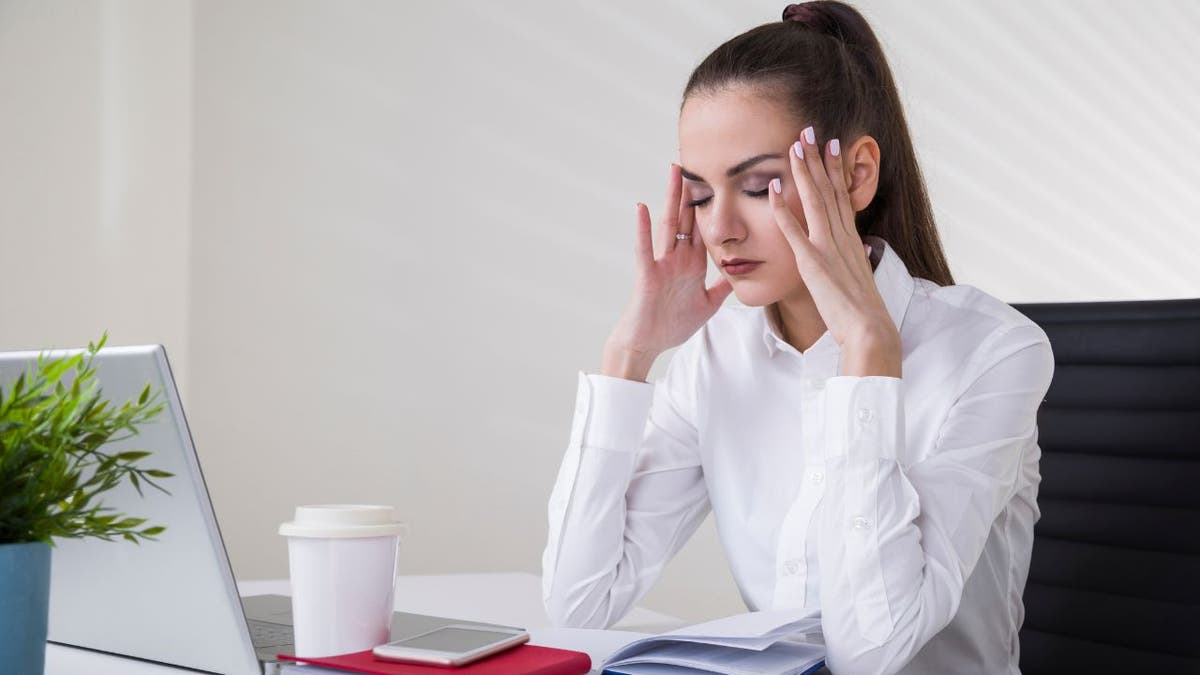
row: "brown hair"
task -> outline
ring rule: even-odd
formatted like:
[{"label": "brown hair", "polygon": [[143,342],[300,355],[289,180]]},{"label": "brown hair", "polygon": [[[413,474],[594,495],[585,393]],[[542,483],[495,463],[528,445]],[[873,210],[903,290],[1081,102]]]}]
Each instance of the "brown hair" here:
[{"label": "brown hair", "polygon": [[835,0],[816,0],[787,6],[780,21],[760,25],[721,44],[696,67],[684,88],[683,103],[692,95],[713,94],[732,87],[749,85],[761,94],[781,102],[798,119],[812,124],[822,138],[856,139],[863,134],[870,134],[880,146],[880,172],[877,191],[869,206],[856,214],[856,225],[860,235],[875,234],[888,242],[915,277],[925,278],[943,286],[954,284],[937,232],[925,184],[916,157],[894,79],[878,39],[863,16],[854,7]]}]

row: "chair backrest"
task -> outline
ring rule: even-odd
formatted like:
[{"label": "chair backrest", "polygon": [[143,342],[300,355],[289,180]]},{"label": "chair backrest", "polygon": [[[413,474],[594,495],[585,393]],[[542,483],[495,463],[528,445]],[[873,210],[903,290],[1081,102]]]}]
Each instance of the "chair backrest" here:
[{"label": "chair backrest", "polygon": [[1037,498],[1042,514],[1036,526],[1030,573],[1024,595],[1026,614],[1020,636],[1022,673],[1108,672],[1200,673],[1200,299],[1081,303],[1033,303],[1012,305],[1046,330],[1055,353],[1056,373],[1038,415],[1042,481]]}]

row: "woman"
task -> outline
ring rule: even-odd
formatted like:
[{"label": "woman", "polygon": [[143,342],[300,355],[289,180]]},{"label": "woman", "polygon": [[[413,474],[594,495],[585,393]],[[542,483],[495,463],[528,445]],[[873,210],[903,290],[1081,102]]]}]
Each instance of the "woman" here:
[{"label": "woman", "polygon": [[[737,585],[749,609],[819,607],[830,669],[835,673],[1017,673],[1023,590],[1029,566],[1039,480],[1036,412],[1053,376],[1053,355],[1044,331],[1010,306],[970,285],[954,285],[944,258],[892,75],[875,35],[859,12],[839,1],[788,5],[782,21],[758,26],[720,46],[696,68],[685,88],[679,121],[680,164],[671,167],[666,207],[653,248],[648,211],[637,205],[637,276],[633,299],[607,341],[600,373],[579,373],[572,436],[549,502],[549,536],[543,558],[544,598],[551,619],[561,625],[607,628],[639,601],[711,509]],[[655,357],[678,345],[661,383],[644,382]],[[720,280],[705,288],[706,254],[723,270]],[[731,291],[742,305],[722,305]]]}]

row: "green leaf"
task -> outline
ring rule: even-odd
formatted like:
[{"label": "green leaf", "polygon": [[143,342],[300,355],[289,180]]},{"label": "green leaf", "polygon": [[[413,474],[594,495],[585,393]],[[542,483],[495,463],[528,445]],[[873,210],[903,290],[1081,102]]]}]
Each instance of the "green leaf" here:
[{"label": "green leaf", "polygon": [[136,399],[122,402],[104,398],[93,357],[107,343],[107,331],[98,343],[88,342],[89,350],[57,358],[52,350],[42,351],[9,388],[0,385],[0,541],[45,541],[53,545],[55,539],[87,537],[115,542],[119,538],[136,543],[162,532],[165,526],[146,526],[146,519],[103,506],[100,495],[120,485],[127,477],[141,495],[143,482],[171,495],[154,480],[175,477],[169,470],[136,465],[152,459],[152,448],[115,451],[124,440],[140,434],[143,424],[165,409],[161,394],[146,383]]},{"label": "green leaf", "polygon": [[112,471],[118,460],[118,457],[114,456],[108,456],[101,461],[95,472],[95,477],[100,478]]},{"label": "green leaf", "polygon": [[43,371],[43,375],[46,379],[51,381],[58,380],[66,371],[79,366],[83,358],[83,354],[76,354],[69,357],[63,357],[52,362],[50,366]]},{"label": "green leaf", "polygon": [[90,410],[88,416],[103,419],[101,416],[105,413],[110,402],[106,400],[101,400]]},{"label": "green leaf", "polygon": [[113,527],[120,529],[131,529],[141,525],[148,520],[145,518],[125,518],[113,524]]}]

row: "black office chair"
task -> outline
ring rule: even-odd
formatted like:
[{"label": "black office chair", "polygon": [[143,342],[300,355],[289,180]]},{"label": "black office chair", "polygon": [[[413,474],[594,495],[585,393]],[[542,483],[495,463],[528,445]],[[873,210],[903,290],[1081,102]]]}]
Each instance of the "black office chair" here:
[{"label": "black office chair", "polygon": [[1015,308],[1040,325],[1049,336],[1055,354],[1056,372],[1038,417],[1042,480],[1038,500],[1043,515],[1036,525],[1030,573],[1024,596],[1026,615],[1021,635],[1021,670],[1025,675],[1070,672],[1200,673],[1200,299],[1113,302],[1014,304]]}]

